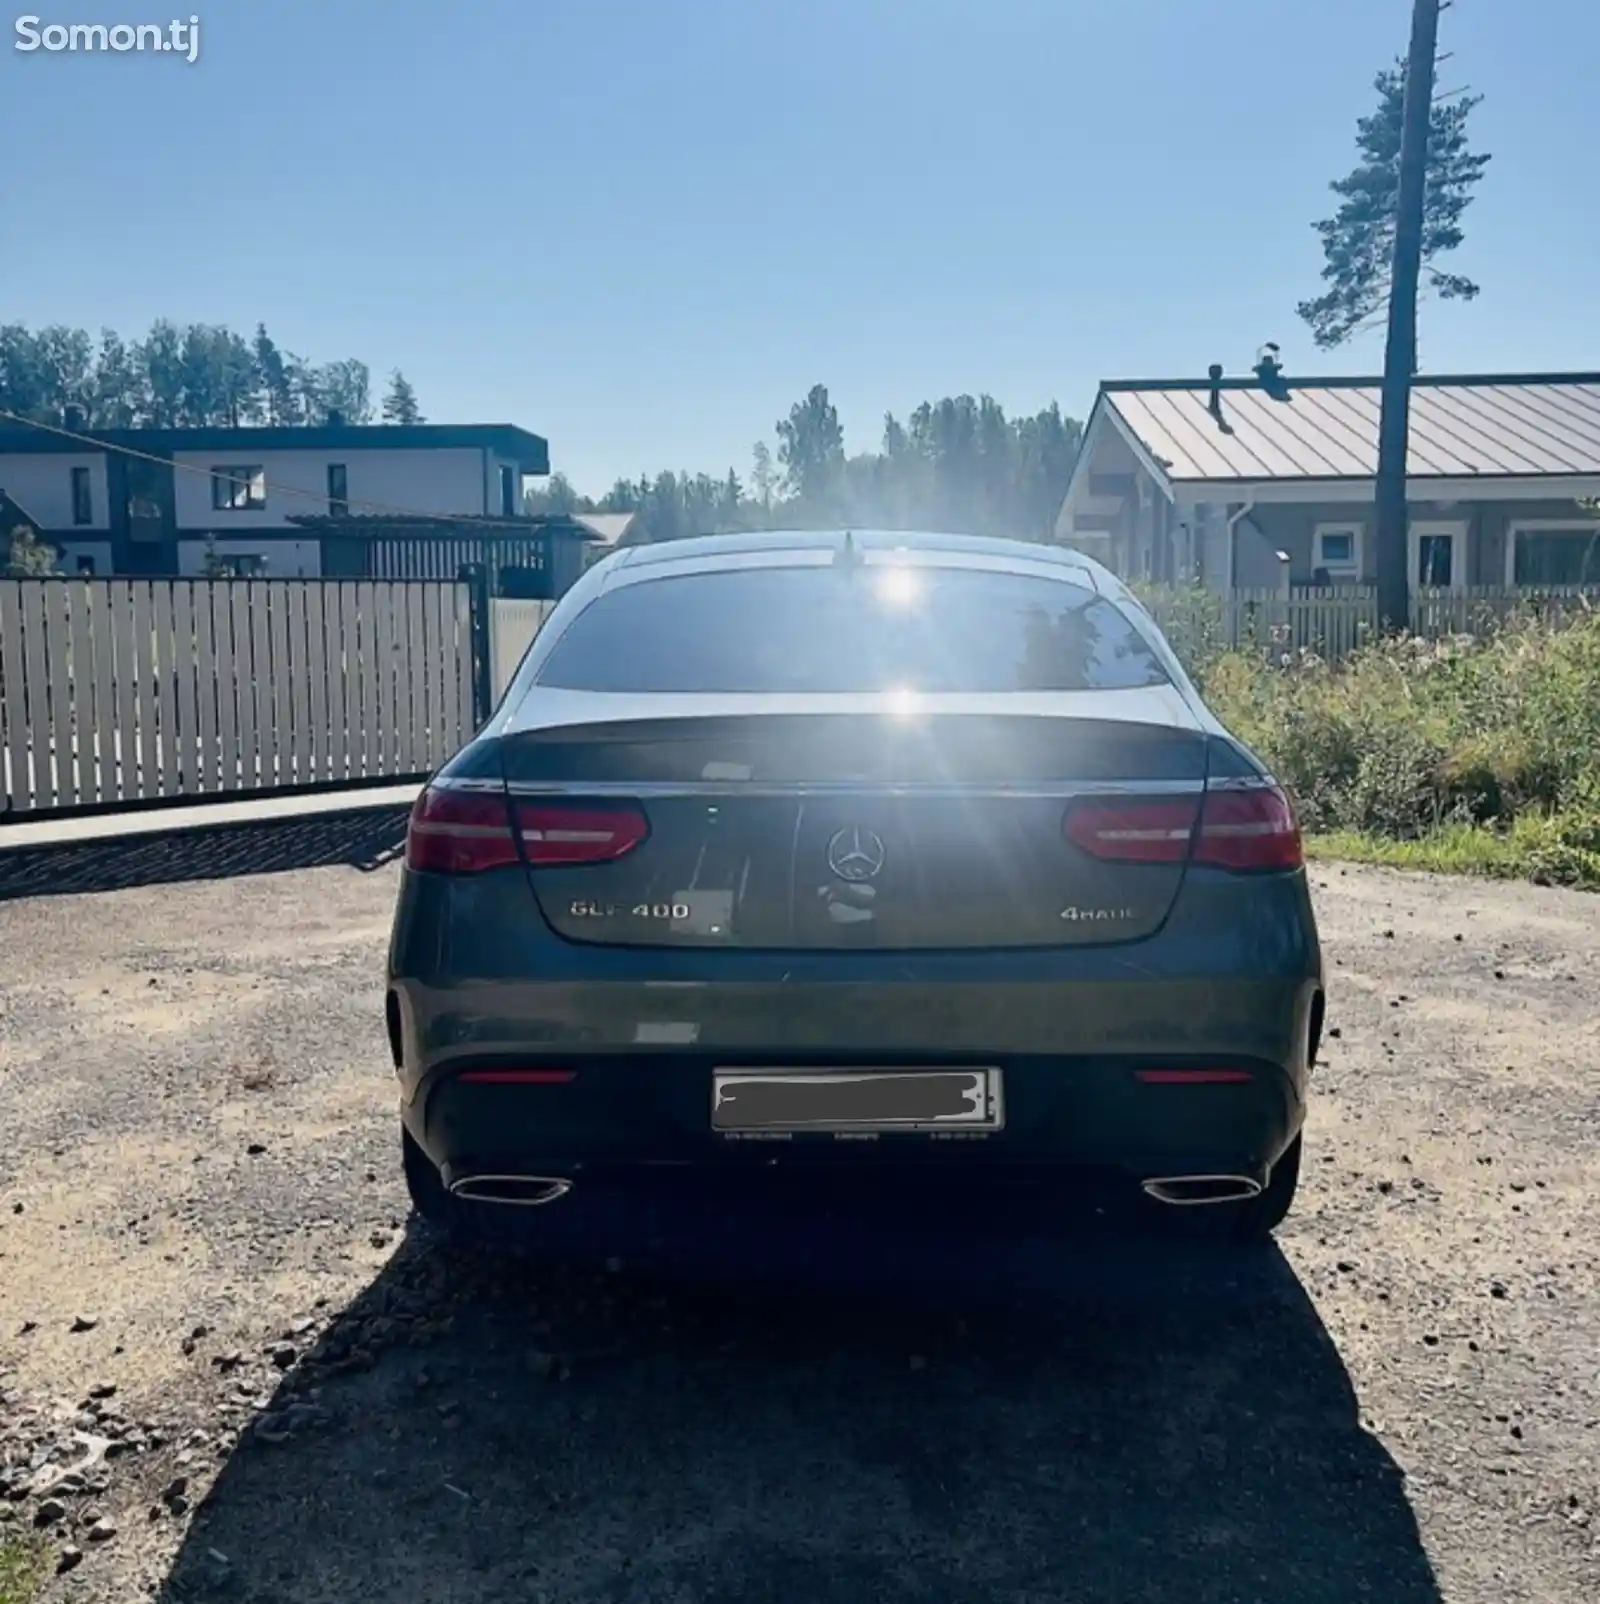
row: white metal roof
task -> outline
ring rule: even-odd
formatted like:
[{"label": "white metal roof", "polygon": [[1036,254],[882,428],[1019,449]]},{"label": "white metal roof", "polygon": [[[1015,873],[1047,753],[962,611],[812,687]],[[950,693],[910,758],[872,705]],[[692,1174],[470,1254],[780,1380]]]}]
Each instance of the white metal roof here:
[{"label": "white metal roof", "polygon": [[[1377,468],[1380,381],[1372,378],[1286,379],[1274,393],[1254,380],[1225,379],[1215,388],[1207,381],[1110,381],[1101,386],[1100,404],[1110,408],[1172,482],[1371,479]],[[1409,476],[1449,478],[1600,475],[1600,372],[1538,375],[1419,377],[1414,381],[1410,411]]]}]

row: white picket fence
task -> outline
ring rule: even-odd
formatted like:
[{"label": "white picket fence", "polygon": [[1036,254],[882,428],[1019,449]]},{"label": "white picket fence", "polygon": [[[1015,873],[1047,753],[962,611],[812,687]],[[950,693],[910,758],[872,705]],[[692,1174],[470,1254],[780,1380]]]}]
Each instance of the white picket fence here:
[{"label": "white picket fence", "polygon": [[7,818],[45,811],[424,777],[473,734],[470,595],[467,585],[449,581],[102,579],[0,579],[0,796]]},{"label": "white picket fence", "polygon": [[[1378,631],[1378,611],[1375,587],[1288,587],[1281,589],[1243,589],[1221,596],[1194,588],[1141,586],[1140,598],[1179,647],[1190,630],[1214,631],[1223,646],[1313,651],[1330,660],[1345,657]],[[1461,634],[1481,634],[1521,611],[1553,622],[1600,608],[1600,586],[1414,588],[1411,597],[1412,632],[1430,638]]]}]

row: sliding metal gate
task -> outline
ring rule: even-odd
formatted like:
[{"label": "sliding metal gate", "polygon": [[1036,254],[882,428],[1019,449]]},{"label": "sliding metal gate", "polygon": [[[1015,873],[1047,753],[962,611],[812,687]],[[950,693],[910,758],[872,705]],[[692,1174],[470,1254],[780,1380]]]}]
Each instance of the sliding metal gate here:
[{"label": "sliding metal gate", "polygon": [[0,580],[0,816],[9,819],[423,779],[471,737],[485,672],[482,623],[473,631],[473,585],[467,581],[233,580],[32,578]]}]

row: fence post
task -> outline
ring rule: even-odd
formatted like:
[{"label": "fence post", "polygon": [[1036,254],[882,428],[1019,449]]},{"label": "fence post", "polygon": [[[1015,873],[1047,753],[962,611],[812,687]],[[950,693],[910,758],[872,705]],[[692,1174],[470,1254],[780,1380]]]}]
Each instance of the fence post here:
[{"label": "fence post", "polygon": [[461,565],[457,577],[469,586],[469,631],[472,660],[472,710],[474,733],[484,725],[493,709],[493,693],[490,639],[491,594],[488,569],[484,563],[470,563]]}]

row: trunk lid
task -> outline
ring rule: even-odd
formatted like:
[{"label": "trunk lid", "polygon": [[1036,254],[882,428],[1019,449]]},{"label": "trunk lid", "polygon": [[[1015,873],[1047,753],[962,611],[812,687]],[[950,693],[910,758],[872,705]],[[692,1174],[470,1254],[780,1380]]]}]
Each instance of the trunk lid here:
[{"label": "trunk lid", "polygon": [[785,950],[908,950],[1064,946],[1140,939],[1162,924],[1182,882],[1186,853],[1164,862],[1107,862],[1075,843],[1062,826],[1067,810],[1085,799],[1168,795],[1178,810],[1198,809],[1206,774],[1206,736],[1178,692],[1163,686],[1111,692],[938,696],[910,703],[889,693],[831,697],[639,697],[536,691],[500,733],[504,779],[525,822],[582,826],[584,807],[638,809],[648,822],[648,835],[608,862],[532,866],[528,881],[543,917],[567,940],[608,945]]}]

